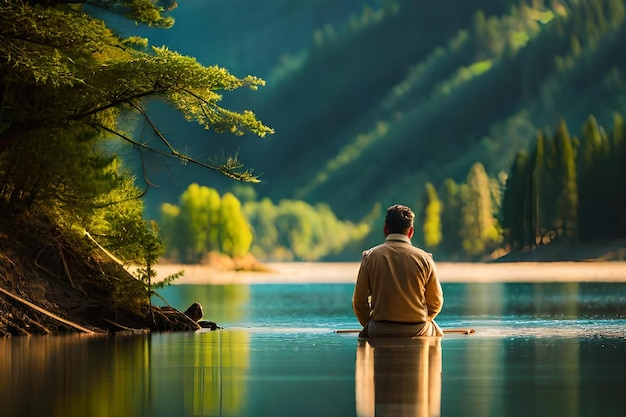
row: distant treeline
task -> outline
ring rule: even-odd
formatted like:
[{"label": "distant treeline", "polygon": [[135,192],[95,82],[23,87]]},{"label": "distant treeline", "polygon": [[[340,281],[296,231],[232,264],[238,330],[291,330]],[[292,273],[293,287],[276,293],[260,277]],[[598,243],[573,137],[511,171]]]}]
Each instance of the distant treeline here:
[{"label": "distant treeline", "polygon": [[533,246],[557,238],[572,240],[613,239],[626,237],[626,150],[623,116],[615,114],[612,133],[607,133],[591,115],[584,125],[580,138],[570,136],[565,122],[561,122],[553,136],[539,132],[534,149],[530,153],[524,152],[519,153],[511,170],[502,206],[502,219],[506,240],[514,248]]},{"label": "distant treeline", "polygon": [[[538,130],[532,152],[520,151],[508,175],[503,171],[495,178],[489,176],[480,162],[473,163],[463,183],[447,178],[437,186],[427,181],[422,198],[415,200],[413,206],[417,214],[415,243],[434,253],[442,260],[484,260],[516,249],[529,249],[558,240],[567,242],[626,238],[626,147],[623,117],[615,113],[612,133],[607,133],[591,115],[583,126],[581,136],[571,136],[563,120],[553,133]],[[181,262],[200,262],[211,250],[235,257],[251,253],[259,259],[286,261],[351,260],[358,259],[358,253],[372,243],[364,239],[371,233],[379,243],[383,238],[381,227],[385,210],[375,209],[358,224],[339,220],[327,205],[312,206],[302,201],[283,200],[276,204],[266,197],[257,202],[253,189],[248,186],[237,187],[235,194],[227,193],[220,197],[217,191],[208,187],[192,184],[180,198],[178,207],[167,203],[162,208],[162,233],[166,246],[166,256]]]},{"label": "distant treeline", "polygon": [[266,198],[256,202],[254,192],[250,186],[240,186],[235,191],[239,196],[229,192],[221,196],[215,189],[193,183],[180,197],[178,206],[166,202],[161,209],[161,235],[165,244],[165,257],[181,263],[202,263],[212,251],[239,259],[250,253],[257,258],[267,261],[316,261],[335,255],[358,242],[370,231],[367,221],[357,224],[338,220],[327,205],[312,206],[302,201],[282,200],[277,204]]},{"label": "distant treeline", "polygon": [[465,183],[457,184],[451,179],[446,179],[438,189],[427,182],[423,203],[422,225],[424,246],[446,259],[486,259],[496,252],[504,253],[511,250],[528,249],[552,242],[557,239],[568,242],[626,238],[626,145],[624,135],[624,121],[621,115],[615,113],[612,133],[607,133],[591,115],[583,125],[581,135],[572,137],[564,121],[560,123],[553,134],[541,131],[537,133],[535,145],[530,152],[519,152],[507,178],[503,172],[499,179],[489,178],[480,162],[473,165]]}]

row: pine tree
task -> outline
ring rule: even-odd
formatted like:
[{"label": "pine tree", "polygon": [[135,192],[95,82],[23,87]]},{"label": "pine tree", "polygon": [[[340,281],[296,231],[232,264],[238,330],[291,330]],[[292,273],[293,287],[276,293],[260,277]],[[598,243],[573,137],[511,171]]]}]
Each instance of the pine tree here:
[{"label": "pine tree", "polygon": [[463,247],[468,256],[473,257],[478,257],[484,255],[490,250],[494,248],[494,243],[498,242],[500,238],[499,228],[495,217],[495,213],[493,208],[489,177],[481,163],[475,163],[470,169],[465,187],[462,188],[462,204],[463,222],[461,235],[463,239]]},{"label": "pine tree", "polygon": [[[179,110],[185,117],[215,131],[242,134],[248,130],[261,136],[272,132],[247,111],[237,113],[218,106],[221,96],[218,91],[228,91],[243,87],[257,88],[264,81],[251,76],[240,79],[217,67],[204,67],[192,59],[164,48],[149,48],[145,39],[119,37],[101,20],[88,15],[80,5],[75,7],[62,2],[41,2],[21,0],[4,0],[0,6],[0,93],[2,99],[0,109],[0,154],[22,140],[36,140],[51,148],[65,145],[59,142],[76,143],[89,137],[113,137],[132,145],[141,153],[148,149],[245,180],[255,180],[249,171],[240,171],[240,163],[232,158],[217,165],[201,161],[173,148],[152,118],[145,104],[150,100],[160,100]],[[166,27],[172,24],[172,19],[164,16],[159,7],[147,0],[122,0],[115,2],[98,2],[103,7],[126,11],[134,19],[155,26]],[[121,113],[138,116],[153,130],[158,142],[152,145],[137,137],[139,132],[125,131],[116,123]]]},{"label": "pine tree", "polygon": [[576,164],[574,150],[572,143],[565,121],[561,121],[557,129],[554,139],[554,145],[557,155],[556,181],[555,188],[556,203],[558,215],[557,227],[560,229],[558,234],[569,240],[576,239],[577,235],[578,211],[578,192],[576,172]]},{"label": "pine tree", "polygon": [[616,218],[616,235],[619,237],[626,237],[626,164],[622,163],[626,160],[626,140],[624,126],[624,120],[621,114],[615,112],[613,120],[613,138],[612,142],[614,151],[612,152],[613,158],[611,164],[613,174],[611,175],[615,180],[615,191],[613,194],[615,197],[614,206]]},{"label": "pine tree", "polygon": [[442,201],[441,223],[442,233],[442,241],[441,246],[446,255],[450,256],[462,253],[462,247],[460,235],[462,219],[460,196],[460,186],[453,181],[450,177],[443,181],[441,201]]},{"label": "pine tree", "polygon": [[531,246],[534,239],[534,231],[532,228],[532,221],[531,214],[532,212],[531,177],[528,154],[520,150],[516,156],[510,173],[507,179],[503,200],[501,214],[501,218],[502,226],[505,231],[505,238],[506,242],[512,250],[520,249]]},{"label": "pine tree", "polygon": [[583,126],[578,161],[579,195],[579,234],[582,240],[594,237],[611,237],[614,232],[614,221],[612,216],[607,215],[607,199],[611,194],[612,186],[610,182],[611,178],[608,169],[610,157],[610,145],[608,137],[593,116],[589,116]]}]

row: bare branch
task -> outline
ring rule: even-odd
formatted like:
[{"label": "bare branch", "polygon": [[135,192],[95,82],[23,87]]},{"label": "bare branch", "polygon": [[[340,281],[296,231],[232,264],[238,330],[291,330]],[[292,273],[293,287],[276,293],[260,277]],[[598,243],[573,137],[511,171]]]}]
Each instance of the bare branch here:
[{"label": "bare branch", "polygon": [[171,152],[166,152],[137,141],[123,133],[98,123],[94,123],[93,126],[112,134],[136,147],[141,148],[165,157],[175,158],[185,163],[189,163],[204,168],[219,172],[224,175],[234,179],[246,182],[256,183],[261,182],[251,171],[247,170],[243,172],[233,171],[233,167],[241,167],[241,163],[236,163],[235,159],[231,157],[227,163],[216,166],[205,163],[181,153],[171,146],[167,140],[153,123],[150,120],[150,124],[154,131],[163,141],[168,147]]}]

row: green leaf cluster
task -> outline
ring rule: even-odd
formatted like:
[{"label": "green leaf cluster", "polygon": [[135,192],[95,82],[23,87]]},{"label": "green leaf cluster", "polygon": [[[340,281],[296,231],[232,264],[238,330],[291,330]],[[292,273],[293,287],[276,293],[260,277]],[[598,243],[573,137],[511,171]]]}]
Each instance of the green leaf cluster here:
[{"label": "green leaf cluster", "polygon": [[311,205],[301,200],[282,200],[275,205],[270,199],[265,198],[260,201],[248,201],[244,206],[244,211],[253,229],[255,238],[251,251],[258,258],[277,261],[316,261],[324,259],[330,259],[334,256],[350,250],[369,233],[370,227],[368,221],[363,221],[357,224],[347,221],[338,219],[329,206],[323,204]]},{"label": "green leaf cluster", "polygon": [[283,261],[316,261],[329,258],[349,250],[369,232],[369,222],[365,220],[359,224],[339,220],[326,205],[312,206],[299,200],[282,200],[277,204],[266,198],[257,201],[247,189],[239,187],[237,192],[248,197],[244,204],[232,193],[228,192],[220,196],[217,190],[193,183],[180,196],[178,205],[167,203],[162,205],[160,222],[166,248],[165,257],[184,263],[198,263],[203,261],[210,252],[219,252],[235,258],[250,254],[262,260]]},{"label": "green leaf cluster", "polygon": [[[265,82],[255,76],[235,77],[222,67],[201,65],[193,58],[179,54],[165,47],[151,47],[148,40],[132,36],[124,38],[110,28],[102,16],[120,14],[139,23],[160,28],[170,27],[174,20],[166,13],[175,3],[164,0],[92,0],[78,1],[0,0],[0,213],[5,219],[24,213],[48,219],[77,242],[87,241],[96,251],[104,251],[114,260],[126,266],[136,265],[138,277],[150,288],[155,274],[153,266],[164,250],[156,223],[144,220],[143,197],[150,183],[148,154],[195,165],[244,181],[259,181],[234,155],[218,161],[200,159],[173,145],[175,141],[162,131],[152,109],[152,103],[159,101],[178,111],[186,119],[214,133],[253,134],[261,137],[274,132],[247,110],[237,112],[221,106],[222,94],[242,88],[256,89]],[[144,177],[138,179],[128,170],[129,157],[144,169]],[[138,298],[134,290],[131,295],[120,282],[119,299]],[[245,251],[231,242],[228,251],[234,253]],[[222,231],[225,237],[240,225],[236,223]],[[141,303],[148,299],[143,293]],[[138,188],[142,181],[146,189]]]},{"label": "green leaf cluster", "polygon": [[241,202],[231,193],[225,193],[222,197],[215,189],[193,183],[189,186],[179,199],[179,206],[168,203],[162,205],[161,214],[161,220],[162,232],[166,246],[165,257],[184,263],[200,263],[210,252],[219,252],[234,258],[246,255],[249,251],[253,238],[252,231],[243,213]]}]

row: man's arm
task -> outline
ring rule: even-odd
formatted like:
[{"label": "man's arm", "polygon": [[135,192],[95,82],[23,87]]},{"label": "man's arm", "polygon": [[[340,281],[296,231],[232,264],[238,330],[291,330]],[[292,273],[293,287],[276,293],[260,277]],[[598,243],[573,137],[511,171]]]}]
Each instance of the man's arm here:
[{"label": "man's arm", "polygon": [[442,289],[434,262],[431,262],[431,275],[426,285],[426,289],[425,293],[426,303],[428,310],[428,316],[429,320],[433,320],[438,315],[442,308],[444,302],[443,293]]},{"label": "man's arm", "polygon": [[353,310],[358,320],[362,326],[365,326],[369,320],[370,314],[370,306],[369,302],[370,290],[369,279],[367,269],[364,264],[365,254],[364,255],[359,270],[355,287],[352,300],[352,304]]}]

